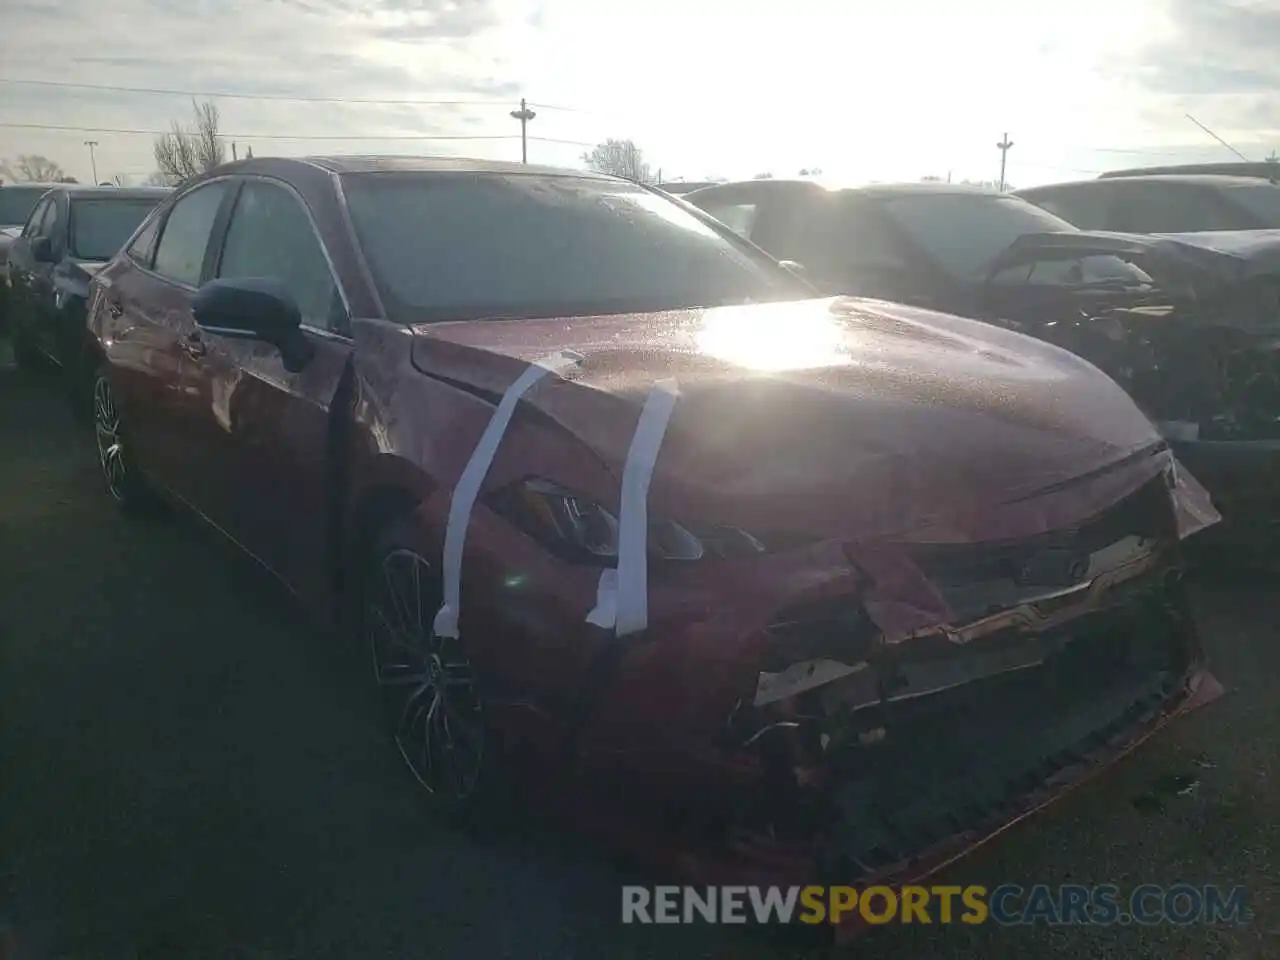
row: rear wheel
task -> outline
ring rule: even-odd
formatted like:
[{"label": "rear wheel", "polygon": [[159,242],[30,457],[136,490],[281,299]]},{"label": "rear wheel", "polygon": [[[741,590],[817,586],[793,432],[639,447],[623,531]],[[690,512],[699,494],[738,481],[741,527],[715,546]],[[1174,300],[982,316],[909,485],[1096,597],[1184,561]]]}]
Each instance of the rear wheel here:
[{"label": "rear wheel", "polygon": [[103,476],[108,493],[122,510],[132,512],[150,505],[155,501],[137,469],[130,449],[109,380],[104,370],[98,370],[93,383],[93,421],[96,445]]},{"label": "rear wheel", "polygon": [[362,594],[362,622],[390,732],[404,762],[421,787],[433,811],[452,820],[472,819],[496,792],[495,743],[486,720],[480,680],[464,640],[436,636],[432,625],[443,595],[438,560],[421,555],[403,522],[395,523],[377,539],[366,568]]}]

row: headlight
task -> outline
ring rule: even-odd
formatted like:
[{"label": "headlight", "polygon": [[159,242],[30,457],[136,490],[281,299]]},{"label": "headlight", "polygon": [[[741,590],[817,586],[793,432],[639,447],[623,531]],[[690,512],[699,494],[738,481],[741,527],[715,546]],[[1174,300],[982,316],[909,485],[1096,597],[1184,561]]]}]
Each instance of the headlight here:
[{"label": "headlight", "polygon": [[[494,506],[505,518],[567,559],[609,566],[617,562],[619,521],[612,513],[600,505],[550,481],[533,477],[500,493],[494,500]],[[698,527],[665,519],[649,519],[647,543],[650,558],[668,561],[696,561],[708,556],[723,557],[763,553],[766,548],[759,540],[742,530],[725,526]]]}]

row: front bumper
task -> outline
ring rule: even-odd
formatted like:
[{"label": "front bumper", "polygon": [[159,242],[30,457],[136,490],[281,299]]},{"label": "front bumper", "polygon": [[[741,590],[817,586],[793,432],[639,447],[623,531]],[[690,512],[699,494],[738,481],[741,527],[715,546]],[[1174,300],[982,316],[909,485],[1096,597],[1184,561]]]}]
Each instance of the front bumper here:
[{"label": "front bumper", "polygon": [[[776,829],[740,831],[717,851],[668,846],[664,865],[690,884],[894,886],[919,882],[1029,817],[1127,754],[1177,716],[1220,697],[1224,689],[1206,669],[1177,569],[1153,568],[1116,589],[1107,606],[1097,606],[1026,640],[1063,639],[1055,654],[1033,669],[1012,669],[978,681],[892,702],[861,727],[880,731],[877,740],[860,739],[827,761],[814,782],[824,780],[821,797],[793,805],[816,825],[812,837],[780,843]],[[837,940],[859,932],[858,920],[836,929]],[[762,785],[757,783],[744,801],[756,810]],[[993,644],[1003,639],[993,634],[975,643]]]}]

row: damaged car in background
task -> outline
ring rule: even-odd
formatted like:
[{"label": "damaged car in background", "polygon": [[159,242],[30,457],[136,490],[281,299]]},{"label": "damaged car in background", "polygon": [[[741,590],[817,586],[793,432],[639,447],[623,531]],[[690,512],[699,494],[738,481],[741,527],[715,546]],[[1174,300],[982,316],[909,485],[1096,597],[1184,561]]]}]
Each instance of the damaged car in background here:
[{"label": "damaged car in background", "polygon": [[1085,231],[1020,197],[959,185],[920,183],[832,189],[804,181],[757,181],[709,187],[686,198],[778,257],[797,262],[819,290],[877,297],[974,317],[1056,343],[1093,362],[1126,389],[1212,494],[1226,521],[1214,534],[1238,547],[1273,551],[1280,531],[1280,307],[1280,231],[1202,232],[1160,237]]},{"label": "damaged car in background", "polygon": [[1182,540],[1219,520],[1207,495],[1128,396],[1096,367],[1054,345],[988,324],[890,303],[816,295],[789,271],[698,210],[638,183],[574,171],[458,159],[309,158],[241,160],[185,184],[94,279],[89,323],[97,348],[95,431],[107,492],[131,511],[158,497],[192,508],[280,577],[318,619],[361,636],[385,704],[390,738],[429,805],[451,819],[534,805],[686,882],[843,883],[908,880],[937,869],[1106,766],[1174,718],[1222,693],[1207,670],[1181,576]]}]

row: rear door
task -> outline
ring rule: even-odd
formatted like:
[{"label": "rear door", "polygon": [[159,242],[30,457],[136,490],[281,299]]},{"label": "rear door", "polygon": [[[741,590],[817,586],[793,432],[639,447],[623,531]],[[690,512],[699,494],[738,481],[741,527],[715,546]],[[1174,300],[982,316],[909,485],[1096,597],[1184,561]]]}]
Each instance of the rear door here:
[{"label": "rear door", "polygon": [[205,273],[205,263],[214,224],[228,196],[228,179],[203,182],[181,196],[138,233],[127,254],[96,280],[101,291],[95,311],[101,317],[98,335],[109,360],[117,403],[134,452],[142,469],[176,495],[190,502],[200,473],[200,453],[187,432],[193,401],[189,354],[195,349],[196,329],[191,314],[191,298]]},{"label": "rear door", "polygon": [[331,410],[352,349],[347,303],[310,212],[302,198],[285,181],[247,176],[240,186],[213,262],[212,275],[221,278],[272,277],[282,282],[299,306],[304,333],[316,351],[304,369],[293,374],[285,369],[279,351],[269,344],[203,333],[204,353],[192,364],[199,370],[200,410],[190,436],[217,455],[205,478],[211,519],[306,599],[327,596],[328,512],[331,492]]}]

